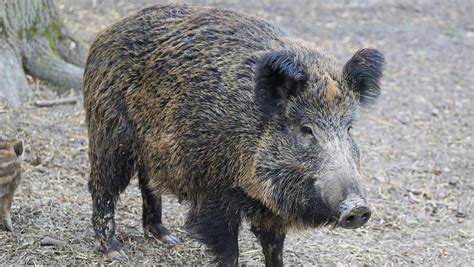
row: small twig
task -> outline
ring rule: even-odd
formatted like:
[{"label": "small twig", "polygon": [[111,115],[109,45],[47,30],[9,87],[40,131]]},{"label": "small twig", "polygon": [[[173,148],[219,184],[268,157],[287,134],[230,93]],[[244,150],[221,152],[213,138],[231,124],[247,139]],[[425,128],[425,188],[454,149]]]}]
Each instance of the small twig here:
[{"label": "small twig", "polygon": [[39,92],[39,86],[40,84],[39,79],[35,79],[35,91],[38,92]]},{"label": "small twig", "polygon": [[34,104],[35,106],[40,107],[48,107],[65,104],[75,104],[77,101],[77,97],[68,97],[66,98],[60,98],[49,100],[44,100],[36,101]]},{"label": "small twig", "polygon": [[46,236],[40,241],[40,245],[43,246],[57,246],[62,247],[68,244],[67,243],[67,242],[60,240],[47,236]]}]

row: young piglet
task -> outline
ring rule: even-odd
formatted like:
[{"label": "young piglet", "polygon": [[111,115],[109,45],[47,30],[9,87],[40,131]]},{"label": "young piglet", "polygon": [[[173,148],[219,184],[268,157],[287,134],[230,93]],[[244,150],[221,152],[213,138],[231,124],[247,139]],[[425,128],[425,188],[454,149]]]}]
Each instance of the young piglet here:
[{"label": "young piglet", "polygon": [[17,188],[21,178],[21,169],[19,157],[23,154],[23,141],[8,142],[0,140],[0,226],[9,231],[13,231],[13,227],[12,225],[10,211],[14,194],[16,189]]}]

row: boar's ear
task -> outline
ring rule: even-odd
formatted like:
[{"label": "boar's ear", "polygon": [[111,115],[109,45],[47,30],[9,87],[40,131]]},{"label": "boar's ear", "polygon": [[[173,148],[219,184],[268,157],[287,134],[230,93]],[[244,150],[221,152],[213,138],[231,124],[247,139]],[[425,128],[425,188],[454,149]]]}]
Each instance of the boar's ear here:
[{"label": "boar's ear", "polygon": [[345,65],[343,69],[343,74],[345,79],[348,83],[350,88],[356,92],[360,104],[367,107],[377,99],[380,94],[380,80],[382,76],[384,61],[384,56],[379,50],[371,48],[366,48],[358,51],[353,56]]},{"label": "boar's ear", "polygon": [[303,65],[297,62],[294,56],[287,52],[283,51],[276,51],[265,55],[260,61],[257,66],[256,79],[256,100],[258,105],[265,114],[267,116],[271,118],[279,115],[283,111],[289,97],[297,95],[303,88],[308,76],[306,70]]},{"label": "boar's ear", "polygon": [[13,148],[16,155],[17,156],[21,156],[23,153],[23,142],[24,141],[21,140],[17,141],[13,144]]}]

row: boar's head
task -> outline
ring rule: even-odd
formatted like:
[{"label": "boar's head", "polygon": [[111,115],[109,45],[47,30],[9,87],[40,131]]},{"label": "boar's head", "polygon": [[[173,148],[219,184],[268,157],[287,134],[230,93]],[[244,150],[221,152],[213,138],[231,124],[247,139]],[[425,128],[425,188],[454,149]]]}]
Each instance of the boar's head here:
[{"label": "boar's head", "polygon": [[384,60],[382,53],[375,49],[367,48],[358,51],[345,65],[341,71],[335,70],[333,62],[328,58],[318,53],[307,50],[294,50],[269,52],[261,58],[256,68],[255,91],[255,100],[261,112],[264,124],[255,157],[253,183],[245,189],[250,195],[260,200],[271,210],[295,225],[314,226],[333,224],[346,228],[357,228],[368,222],[371,212],[366,202],[366,194],[361,184],[360,155],[358,145],[351,135],[351,130],[358,112],[363,107],[367,107],[376,100],[380,93],[380,82]]}]

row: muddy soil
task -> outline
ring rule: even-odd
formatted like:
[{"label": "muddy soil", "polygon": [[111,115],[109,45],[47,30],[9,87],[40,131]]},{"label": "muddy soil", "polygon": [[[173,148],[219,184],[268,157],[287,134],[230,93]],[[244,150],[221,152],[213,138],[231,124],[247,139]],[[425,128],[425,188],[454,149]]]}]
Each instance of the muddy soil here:
[{"label": "muddy soil", "polygon": [[[368,46],[377,47],[385,53],[387,64],[383,86],[383,94],[378,105],[362,117],[354,132],[361,145],[363,173],[373,211],[372,218],[364,228],[355,230],[333,229],[315,229],[310,231],[290,233],[286,243],[284,260],[287,265],[353,265],[471,265],[474,261],[474,206],[474,152],[473,148],[474,98],[474,2],[470,0],[442,1],[384,1],[380,0],[360,1],[252,1],[196,1],[192,3],[236,9],[264,18],[286,29],[291,35],[317,43],[327,52],[333,55],[341,67],[356,49]],[[81,104],[39,108],[33,105],[34,101],[68,95],[41,81],[29,79],[34,97],[20,109],[12,109],[0,103],[0,136],[24,138],[26,147],[23,179],[15,197],[12,213],[16,234],[0,231],[0,264],[74,264],[109,263],[102,255],[94,252],[95,244],[90,222],[91,202],[87,187],[89,165],[86,152],[88,143]],[[164,196],[164,221],[181,242],[172,248],[152,239],[144,238],[141,223],[141,198],[135,178],[121,197],[116,214],[118,237],[131,260],[130,264],[207,264],[210,257],[205,247],[189,238],[183,227],[187,208],[171,196]],[[111,23],[155,1],[142,0],[128,1],[97,0],[89,1],[59,0],[58,6],[65,22],[74,33],[90,44],[96,33]],[[262,264],[263,258],[258,244],[245,224],[240,238],[241,264]],[[66,241],[64,246],[41,246],[41,240],[47,236]]]}]

